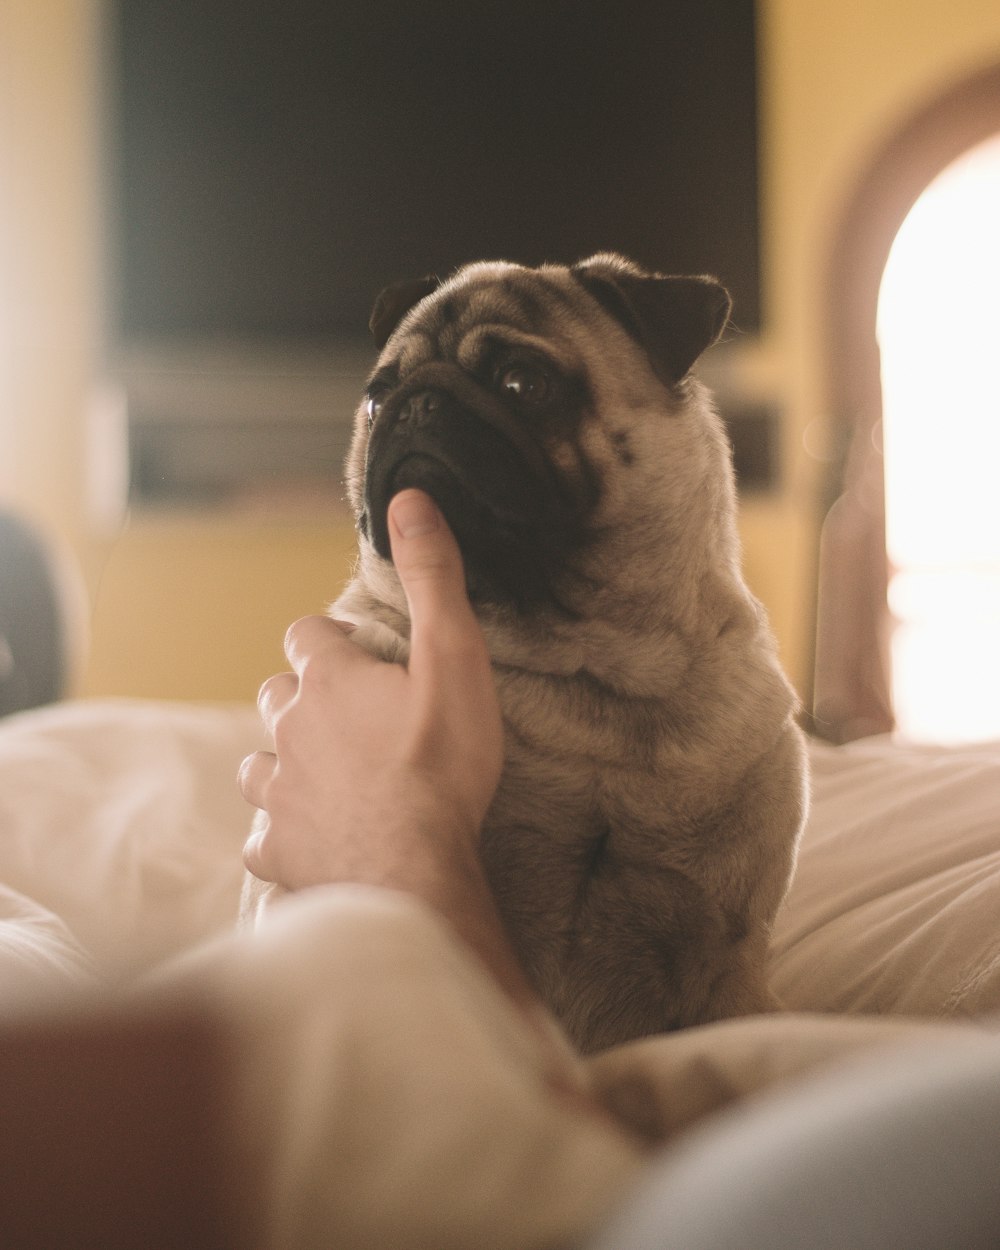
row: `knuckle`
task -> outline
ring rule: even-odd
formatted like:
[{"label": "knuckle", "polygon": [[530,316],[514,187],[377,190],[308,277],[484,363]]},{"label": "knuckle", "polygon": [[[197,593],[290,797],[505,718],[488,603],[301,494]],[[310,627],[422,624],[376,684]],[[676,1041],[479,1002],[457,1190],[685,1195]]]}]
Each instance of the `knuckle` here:
[{"label": "knuckle", "polygon": [[273,734],[276,725],[287,712],[289,708],[293,704],[298,685],[296,677],[290,673],[281,673],[268,678],[261,686],[258,693],[257,706],[266,729]]},{"label": "knuckle", "polygon": [[305,618],[300,618],[291,624],[287,629],[284,638],[284,652],[290,659],[297,648],[298,644],[303,632],[304,622]]},{"label": "knuckle", "polygon": [[443,551],[427,551],[415,556],[406,566],[404,573],[405,580],[411,584],[417,583],[438,586],[443,590],[461,582],[464,589],[464,581],[461,570]]},{"label": "knuckle", "polygon": [[327,616],[312,614],[300,618],[292,623],[285,632],[285,653],[290,658],[314,645],[318,639],[322,638],[333,623]]},{"label": "knuckle", "polygon": [[258,708],[262,711],[268,706],[274,694],[277,680],[277,674],[265,680],[261,685],[258,692],[257,701]]},{"label": "knuckle", "polygon": [[264,806],[275,769],[275,756],[271,752],[257,751],[244,758],[240,765],[237,776],[237,783],[243,797],[253,806],[260,808]]},{"label": "knuckle", "polygon": [[326,691],[330,684],[330,669],[325,654],[313,652],[304,658],[299,669],[299,688],[300,696],[305,693]]}]

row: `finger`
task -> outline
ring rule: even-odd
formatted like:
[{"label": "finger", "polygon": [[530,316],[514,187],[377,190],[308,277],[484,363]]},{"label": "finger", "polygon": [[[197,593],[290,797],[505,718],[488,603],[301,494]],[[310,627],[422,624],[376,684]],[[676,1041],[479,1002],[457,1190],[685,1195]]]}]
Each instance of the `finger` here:
[{"label": "finger", "polygon": [[280,713],[294,698],[298,688],[298,679],[295,674],[286,672],[274,675],[265,681],[261,686],[258,694],[257,705],[266,730],[273,736],[275,720]]},{"label": "finger", "polygon": [[407,597],[412,625],[412,651],[419,655],[427,647],[451,649],[465,642],[475,643],[481,636],[467,596],[463,563],[458,545],[439,510],[430,498],[420,490],[408,489],[395,496],[389,506],[389,527],[393,561]]},{"label": "finger", "polygon": [[277,758],[272,752],[258,751],[245,758],[240,765],[237,781],[241,793],[246,801],[256,808],[263,809],[265,802],[267,789],[273,777],[277,764]]},{"label": "finger", "polygon": [[293,623],[286,633],[284,644],[285,653],[296,673],[301,677],[304,668],[310,659],[322,654],[339,654],[346,661],[368,658],[366,653],[349,638],[355,627],[351,622],[337,621],[325,616],[311,615],[302,618]]}]

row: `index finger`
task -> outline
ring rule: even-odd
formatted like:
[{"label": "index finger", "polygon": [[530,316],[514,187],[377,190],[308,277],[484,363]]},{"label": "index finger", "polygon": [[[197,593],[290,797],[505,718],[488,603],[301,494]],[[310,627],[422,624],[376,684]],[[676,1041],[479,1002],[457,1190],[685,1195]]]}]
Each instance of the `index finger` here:
[{"label": "index finger", "polygon": [[284,651],[295,673],[301,678],[306,665],[320,655],[338,653],[346,659],[370,659],[366,652],[349,639],[354,627],[350,622],[340,621],[321,615],[310,615],[295,621],[287,630],[284,641]]}]

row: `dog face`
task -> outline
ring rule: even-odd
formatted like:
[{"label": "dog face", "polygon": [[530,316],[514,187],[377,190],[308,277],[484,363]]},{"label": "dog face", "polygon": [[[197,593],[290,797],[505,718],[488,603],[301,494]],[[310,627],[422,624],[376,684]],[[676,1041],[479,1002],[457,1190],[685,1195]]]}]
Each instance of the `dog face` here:
[{"label": "dog face", "polygon": [[661,495],[665,484],[645,479],[662,468],[662,457],[643,454],[644,425],[674,423],[675,429],[655,432],[673,443],[673,462],[690,466],[693,490],[702,457],[681,445],[705,430],[685,430],[688,370],[698,355],[718,336],[729,313],[729,296],[711,279],[649,276],[618,257],[598,256],[571,269],[549,265],[536,270],[502,263],[469,265],[442,286],[428,280],[387,289],[376,304],[371,327],[383,350],[358,413],[346,475],[361,535],[381,558],[390,558],[386,513],[390,497],[405,486],[419,486],[435,498],[458,540],[465,563],[470,593],[476,603],[506,605],[526,614],[543,608],[572,613],[574,600],[593,583],[592,555],[624,507],[641,512],[652,491]]}]

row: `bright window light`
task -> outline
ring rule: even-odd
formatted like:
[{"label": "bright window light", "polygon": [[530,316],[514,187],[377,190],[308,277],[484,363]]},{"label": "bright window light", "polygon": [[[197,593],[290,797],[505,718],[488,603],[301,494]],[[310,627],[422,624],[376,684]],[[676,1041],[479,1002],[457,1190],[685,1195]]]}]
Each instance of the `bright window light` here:
[{"label": "bright window light", "polygon": [[896,623],[892,643],[892,689],[899,734],[913,740],[940,742],[967,742],[1000,737],[1000,133],[956,160],[920,196],[896,237],[883,275],[878,310],[878,336],[882,359],[887,546],[890,563],[889,606]]}]

